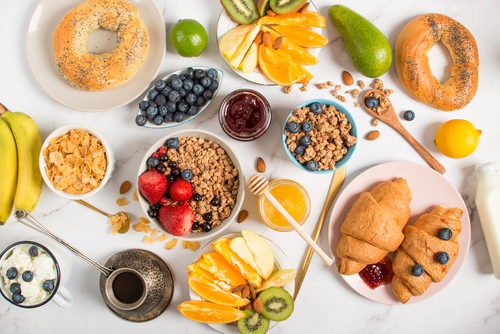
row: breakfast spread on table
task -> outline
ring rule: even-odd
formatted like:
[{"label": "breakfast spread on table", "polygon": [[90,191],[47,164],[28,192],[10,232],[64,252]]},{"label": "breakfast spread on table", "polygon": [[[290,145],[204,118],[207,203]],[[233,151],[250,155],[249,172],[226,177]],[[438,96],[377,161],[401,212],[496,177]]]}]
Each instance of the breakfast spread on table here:
[{"label": "breakfast spread on table", "polygon": [[[140,167],[136,182],[123,182],[119,193],[124,196],[137,183],[132,199],[139,201],[146,214],[133,228],[136,232],[145,232],[144,243],[168,240],[165,249],[172,249],[181,238],[183,247],[197,252],[201,240],[214,236],[187,268],[191,299],[176,307],[185,318],[211,325],[235,323],[241,333],[264,333],[278,322],[289,318],[294,310],[293,287],[296,271],[280,259],[271,241],[246,228],[234,237],[220,237],[220,232],[232,222],[244,223],[251,208],[241,211],[244,191],[242,170],[229,144],[208,133],[194,129],[165,137],[149,150]],[[411,297],[423,295],[432,282],[441,283],[464,248],[458,243],[463,224],[468,224],[468,214],[458,207],[460,203],[433,203],[430,213],[422,213],[413,224],[409,224],[412,201],[418,200],[404,177],[383,180],[358,193],[347,214],[341,217],[340,238],[335,246],[338,274],[357,276],[372,289],[383,289],[387,284],[401,303],[406,304]],[[101,137],[77,127],[51,138],[43,151],[40,130],[29,116],[21,112],[13,113],[0,104],[0,174],[5,180],[0,187],[0,226],[11,217],[13,209],[34,210],[40,196],[43,172],[48,186],[71,195],[82,195],[104,186],[104,176],[111,177],[110,158]],[[330,42],[321,34],[327,22],[309,1],[303,0],[220,0],[225,16],[235,25],[218,39],[218,49],[232,71],[241,77],[254,73],[261,74],[289,95],[293,84],[301,84],[303,92],[314,77],[306,68],[320,62],[311,50],[325,47]],[[126,0],[85,0],[60,19],[52,37],[54,60],[61,75],[75,88],[96,93],[126,85],[147,63],[150,44],[154,43],[138,8]],[[478,86],[478,50],[472,33],[452,18],[439,14],[424,14],[407,23],[396,38],[394,62],[401,84],[416,100],[445,111],[462,109],[473,99]],[[293,109],[282,125],[283,146],[290,160],[304,173],[325,174],[334,172],[346,164],[363,137],[370,143],[384,134],[377,130],[358,135],[354,114],[341,104],[346,102],[340,86],[329,82],[314,85],[319,89],[330,89],[337,101],[322,99],[310,100]],[[374,79],[371,92],[365,95],[363,79],[357,81],[358,86],[343,93],[352,96],[355,108],[361,105],[374,114],[371,126],[378,126],[377,116],[384,116],[392,106],[387,96],[398,93],[384,87],[381,77],[392,65],[392,50],[388,39],[372,22],[343,5],[332,5],[328,12],[329,19],[340,35],[350,62],[361,75]],[[210,106],[222,84],[222,71],[212,68],[191,66],[155,81],[139,104],[135,123],[140,127],[166,128],[188,122]],[[54,261],[45,251],[33,245],[18,245],[1,263],[0,287],[13,304],[39,305],[57,290]],[[265,88],[259,91],[243,88],[228,94],[221,103],[218,118],[227,137],[244,142],[256,140],[270,128],[273,111],[264,95]],[[306,222],[311,210],[309,195],[303,186],[292,180],[278,179],[260,194],[258,211],[267,226],[277,231],[297,231],[306,241],[300,226]],[[479,144],[480,132],[468,120],[450,120],[441,126],[435,136],[435,147],[445,155],[457,159],[471,155]],[[182,57],[198,57],[206,47],[208,38],[205,29],[196,20],[179,20],[170,36],[175,50]],[[427,53],[439,40],[448,48],[453,62],[450,79],[443,84],[431,74]],[[87,41],[91,32],[99,28],[117,32],[117,46],[110,51],[95,55],[87,51]],[[110,217],[111,233],[116,236],[128,218],[126,233],[131,218],[121,212]],[[351,72],[338,73],[347,88],[355,83]],[[266,172],[266,164],[260,156],[255,167],[260,174]],[[415,121],[416,112],[408,110],[398,118]],[[184,29],[202,39],[182,37]],[[126,197],[120,197],[116,204],[123,206],[129,203]],[[120,309],[127,314],[141,305]],[[428,151],[430,165],[443,174],[433,161]]]}]

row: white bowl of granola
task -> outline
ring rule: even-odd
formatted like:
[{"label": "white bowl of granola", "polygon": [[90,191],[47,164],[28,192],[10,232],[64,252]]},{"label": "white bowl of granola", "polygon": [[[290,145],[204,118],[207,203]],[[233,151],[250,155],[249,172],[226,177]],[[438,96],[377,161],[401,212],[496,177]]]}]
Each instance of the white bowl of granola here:
[{"label": "white bowl of granola", "polygon": [[[224,230],[236,219],[244,200],[245,182],[240,163],[235,153],[223,139],[211,133],[200,130],[193,129],[174,132],[158,140],[147,152],[141,162],[137,175],[138,195],[140,204],[144,212],[159,229],[171,237],[183,240],[196,241],[213,238]],[[144,173],[153,169],[158,170],[159,165],[165,165],[159,170],[167,176],[168,187],[177,179],[182,179],[182,172],[188,169],[192,172],[192,178],[188,179],[192,187],[192,197],[187,201],[195,216],[193,225],[190,231],[184,235],[173,235],[167,231],[157,216],[161,207],[181,204],[170,198],[168,188],[160,202],[152,205],[142,194],[139,185],[139,177]],[[157,157],[160,163],[155,167],[148,166],[148,159],[152,157]],[[176,138],[179,140],[177,148],[168,147],[167,140]]]}]

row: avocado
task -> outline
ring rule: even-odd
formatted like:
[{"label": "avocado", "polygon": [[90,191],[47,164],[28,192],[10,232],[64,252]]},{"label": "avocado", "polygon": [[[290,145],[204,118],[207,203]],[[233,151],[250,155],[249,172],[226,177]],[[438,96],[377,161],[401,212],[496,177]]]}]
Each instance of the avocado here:
[{"label": "avocado", "polygon": [[384,34],[369,21],[349,8],[342,5],[334,5],[330,7],[328,14],[330,20],[340,33],[348,56],[355,69],[365,76],[373,78],[378,77],[387,72],[390,67],[392,60],[392,52],[390,44]]}]

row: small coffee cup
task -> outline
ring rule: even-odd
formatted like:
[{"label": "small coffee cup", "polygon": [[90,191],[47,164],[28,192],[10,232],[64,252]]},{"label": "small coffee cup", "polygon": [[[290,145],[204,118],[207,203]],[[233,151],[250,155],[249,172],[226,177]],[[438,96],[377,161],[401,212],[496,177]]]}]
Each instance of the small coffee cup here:
[{"label": "small coffee cup", "polygon": [[147,286],[143,276],[136,270],[129,268],[121,268],[113,271],[106,280],[105,289],[106,295],[110,303],[117,308],[124,311],[134,310],[143,304],[147,295]]}]

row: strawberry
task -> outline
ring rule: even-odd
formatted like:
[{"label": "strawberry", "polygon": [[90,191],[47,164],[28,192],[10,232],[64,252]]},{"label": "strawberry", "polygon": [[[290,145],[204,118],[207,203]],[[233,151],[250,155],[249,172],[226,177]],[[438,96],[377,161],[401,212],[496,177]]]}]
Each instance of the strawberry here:
[{"label": "strawberry", "polygon": [[190,182],[180,179],[178,179],[171,183],[169,190],[169,192],[170,196],[173,201],[182,202],[186,201],[190,199],[192,195],[192,186]]},{"label": "strawberry", "polygon": [[195,216],[193,210],[189,207],[189,203],[185,201],[185,203],[178,205],[163,206],[160,208],[158,217],[160,221],[167,231],[174,236],[183,236],[187,234],[191,229]]},{"label": "strawberry", "polygon": [[155,170],[151,170],[140,175],[138,184],[140,192],[146,199],[150,204],[154,204],[158,203],[163,196],[167,188],[167,180],[165,175],[160,173]]}]

